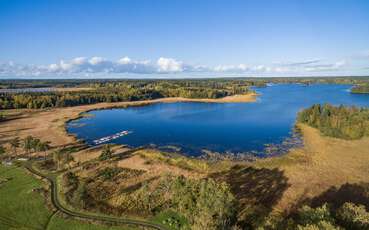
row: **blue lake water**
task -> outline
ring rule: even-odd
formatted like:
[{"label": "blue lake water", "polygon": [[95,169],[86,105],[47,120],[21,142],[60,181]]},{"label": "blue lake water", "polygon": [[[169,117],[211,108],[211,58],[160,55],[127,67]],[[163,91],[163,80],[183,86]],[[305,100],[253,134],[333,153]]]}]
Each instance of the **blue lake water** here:
[{"label": "blue lake water", "polygon": [[263,153],[266,144],[281,144],[286,138],[290,137],[298,111],[315,103],[330,103],[336,105],[352,105],[369,107],[369,94],[353,94],[349,93],[350,85],[316,84],[306,86],[299,84],[277,84],[263,88],[255,89],[260,95],[255,103],[195,103],[191,102],[173,103],[159,103],[146,106],[117,109],[91,111],[92,117],[85,117],[69,123],[67,127],[68,131],[92,145],[94,140],[126,130],[132,131],[132,133],[114,140],[110,143],[126,144],[133,147],[144,146],[152,144],[158,147],[175,146],[181,148],[181,152],[191,155],[198,155],[205,149],[216,152],[248,153],[253,152]]}]

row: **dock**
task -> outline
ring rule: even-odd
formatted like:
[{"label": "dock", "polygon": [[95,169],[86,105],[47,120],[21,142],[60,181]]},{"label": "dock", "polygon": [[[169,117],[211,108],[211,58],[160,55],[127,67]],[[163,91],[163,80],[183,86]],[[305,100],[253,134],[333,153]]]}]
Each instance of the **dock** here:
[{"label": "dock", "polygon": [[124,130],[126,131],[122,131],[112,135],[103,137],[99,139],[93,140],[94,144],[97,145],[102,144],[106,142],[108,142],[115,139],[125,136],[131,133],[132,133],[132,131]]}]

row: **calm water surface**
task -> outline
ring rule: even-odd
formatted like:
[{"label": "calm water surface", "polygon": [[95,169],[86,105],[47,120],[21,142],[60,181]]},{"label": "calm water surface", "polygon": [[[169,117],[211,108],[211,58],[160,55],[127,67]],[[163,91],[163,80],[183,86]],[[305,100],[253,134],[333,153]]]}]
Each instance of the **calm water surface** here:
[{"label": "calm water surface", "polygon": [[261,95],[255,103],[192,103],[187,102],[177,103],[162,103],[139,107],[95,111],[89,112],[95,116],[82,118],[68,124],[67,130],[93,146],[93,140],[125,130],[134,131],[130,134],[116,139],[112,143],[126,144],[135,147],[152,144],[161,147],[175,146],[181,148],[182,152],[191,155],[199,155],[203,149],[222,153],[227,152],[238,153],[263,152],[266,144],[280,144],[287,138],[291,136],[291,132],[295,122],[297,111],[310,106],[315,103],[324,103],[352,105],[369,107],[369,95],[349,93],[350,85],[316,84],[308,86],[297,84],[279,84],[256,89]]}]

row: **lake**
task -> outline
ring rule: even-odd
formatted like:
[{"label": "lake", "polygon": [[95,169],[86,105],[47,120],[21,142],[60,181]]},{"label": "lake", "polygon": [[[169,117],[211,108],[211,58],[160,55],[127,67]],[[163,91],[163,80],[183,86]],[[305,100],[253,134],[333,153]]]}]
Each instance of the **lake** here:
[{"label": "lake", "polygon": [[369,107],[369,94],[352,94],[349,91],[352,85],[319,84],[314,84],[306,86],[301,84],[277,84],[262,88],[255,88],[260,95],[255,103],[202,103],[192,102],[170,103],[158,103],[145,106],[93,111],[88,113],[94,116],[85,117],[68,123],[67,130],[89,144],[94,145],[94,140],[126,130],[133,132],[113,140],[109,143],[125,144],[134,147],[151,145],[168,150],[176,150],[189,155],[196,156],[200,155],[204,149],[214,152],[223,153],[263,155],[267,144],[282,146],[285,140],[291,137],[298,111],[315,103],[330,103],[336,105],[344,104]]},{"label": "lake", "polygon": [[4,89],[0,89],[0,93],[14,94],[19,93],[35,93],[46,92],[50,92],[57,91],[57,89],[55,88],[45,87],[43,88],[16,88]]}]

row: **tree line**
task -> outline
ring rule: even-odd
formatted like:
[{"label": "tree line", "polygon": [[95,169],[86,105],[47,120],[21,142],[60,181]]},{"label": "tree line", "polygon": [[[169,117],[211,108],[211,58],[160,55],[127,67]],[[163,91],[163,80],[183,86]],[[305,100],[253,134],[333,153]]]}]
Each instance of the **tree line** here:
[{"label": "tree line", "polygon": [[237,94],[245,94],[250,92],[250,88],[251,83],[246,81],[192,81],[140,81],[128,82],[124,81],[102,82],[91,83],[85,86],[91,90],[75,91],[30,92],[14,93],[0,93],[0,109],[18,109],[22,108],[35,109],[53,107],[62,107],[108,102],[136,101],[169,97],[202,98],[210,98],[214,99]]},{"label": "tree line", "polygon": [[[40,139],[32,137],[33,136],[28,136],[22,140],[18,137],[11,139],[8,143],[10,150],[11,153],[16,154],[18,149],[21,148],[23,149],[25,154],[29,156],[30,156],[31,153],[38,152],[42,152],[44,153],[51,148],[50,143],[51,142],[45,141],[41,141]],[[0,145],[0,155],[2,155],[6,153],[9,149],[6,148],[2,145]]]},{"label": "tree line", "polygon": [[316,104],[300,112],[297,119],[298,121],[309,125],[320,130],[323,134],[328,136],[346,139],[359,139],[365,136],[369,136],[369,108],[359,108],[354,106],[348,107],[342,105],[337,107],[329,104],[319,105],[321,104]]}]

